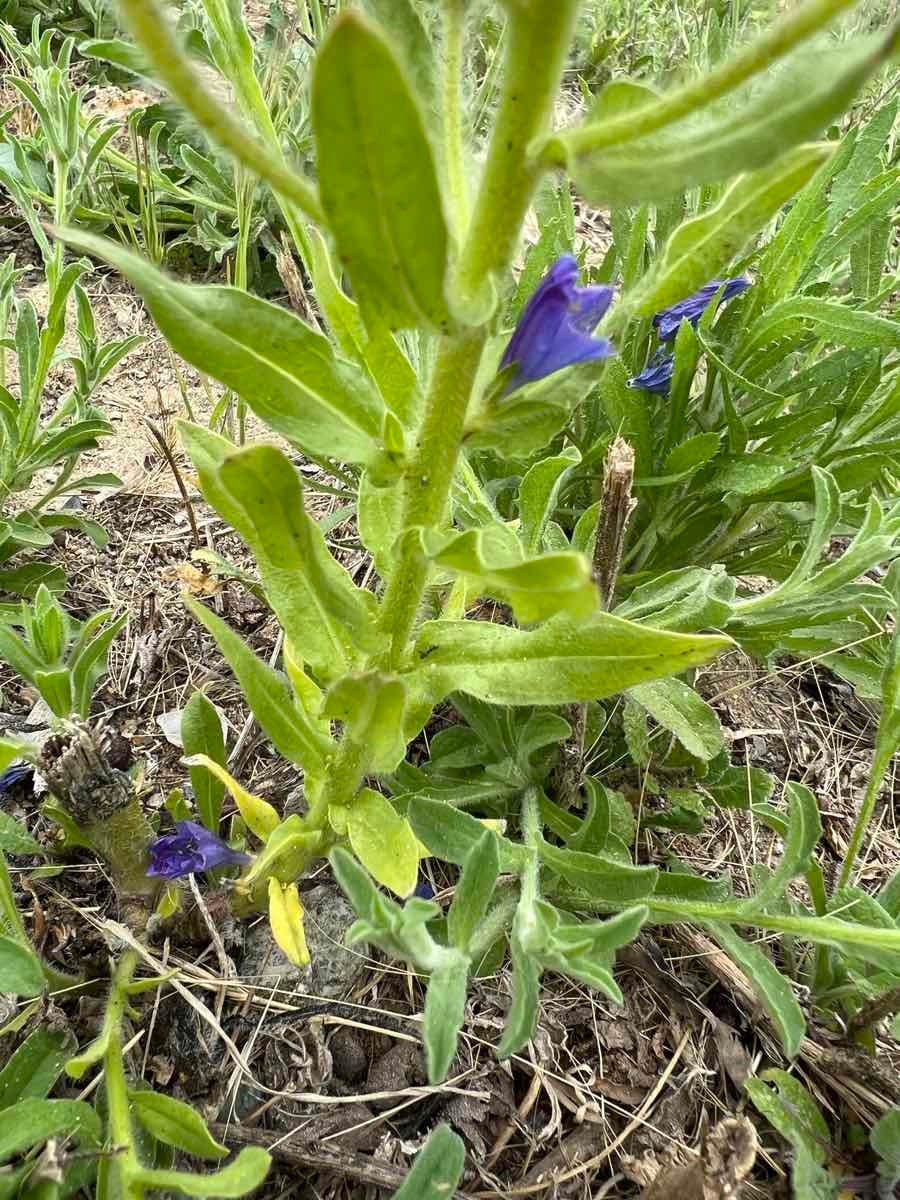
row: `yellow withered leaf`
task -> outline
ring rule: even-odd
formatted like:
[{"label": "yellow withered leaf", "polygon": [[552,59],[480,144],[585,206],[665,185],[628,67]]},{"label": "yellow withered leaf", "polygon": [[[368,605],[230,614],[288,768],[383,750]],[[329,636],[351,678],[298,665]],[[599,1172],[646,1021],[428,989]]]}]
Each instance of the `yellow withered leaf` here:
[{"label": "yellow withered leaf", "polygon": [[187,757],[182,761],[189,766],[202,766],[222,782],[232,796],[247,827],[260,839],[265,841],[282,820],[277,811],[271,804],[249,792],[238,783],[226,769],[203,753]]},{"label": "yellow withered leaf", "polygon": [[272,876],[268,882],[269,906],[269,919],[273,935],[277,944],[291,962],[300,967],[309,964],[310,956],[305,936],[302,907],[296,883],[283,884]]}]

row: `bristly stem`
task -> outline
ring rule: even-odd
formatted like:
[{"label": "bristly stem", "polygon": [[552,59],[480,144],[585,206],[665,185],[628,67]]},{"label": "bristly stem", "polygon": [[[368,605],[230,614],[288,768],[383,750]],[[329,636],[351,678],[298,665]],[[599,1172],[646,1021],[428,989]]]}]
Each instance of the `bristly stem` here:
[{"label": "bristly stem", "polygon": [[[491,140],[472,219],[459,262],[457,284],[464,298],[475,301],[493,273],[510,267],[538,175],[527,161],[528,145],[549,126],[578,8],[578,0],[558,0],[551,6],[519,3],[512,8],[509,21],[505,74]],[[412,531],[421,526],[433,527],[445,519],[464,430],[467,410],[488,332],[487,324],[445,339],[439,349],[410,466],[405,478],[400,559],[388,584],[382,606],[382,627],[391,639],[386,664],[395,669],[405,652],[428,578],[428,567]]]},{"label": "bristly stem", "polygon": [[895,748],[893,744],[883,745],[876,744],[867,787],[856,819],[838,880],[837,888],[847,886],[851,881],[855,865],[872,818],[877,800],[888,769],[892,760]]},{"label": "bristly stem", "polygon": [[[701,77],[684,85],[638,111],[576,129],[567,134],[567,149],[573,153],[591,151],[627,141],[655,131],[720,98],[785,55],[814,32],[828,24],[843,11],[854,6],[858,0],[810,0],[806,5],[787,15],[732,58]],[[551,143],[544,158],[562,166],[561,157]]]},{"label": "bristly stem", "polygon": [[505,72],[500,99],[470,228],[458,267],[458,285],[464,297],[477,298],[490,274],[509,268],[540,170],[529,159],[528,148],[535,139],[548,132],[579,6],[578,0],[556,0],[550,5],[518,0],[511,7],[506,33]]},{"label": "bristly stem", "polygon": [[138,962],[137,951],[126,949],[114,974],[104,1022],[103,1036],[107,1039],[103,1060],[110,1140],[117,1152],[109,1168],[118,1176],[120,1194],[124,1200],[140,1200],[145,1189],[129,1178],[139,1166],[135,1148],[123,1054],[122,1024],[127,1006],[128,988]]},{"label": "bristly stem", "polygon": [[469,206],[462,96],[464,74],[465,16],[465,0],[445,0],[443,22],[442,97],[446,167],[453,218],[457,232],[461,236],[466,229],[469,215]]}]

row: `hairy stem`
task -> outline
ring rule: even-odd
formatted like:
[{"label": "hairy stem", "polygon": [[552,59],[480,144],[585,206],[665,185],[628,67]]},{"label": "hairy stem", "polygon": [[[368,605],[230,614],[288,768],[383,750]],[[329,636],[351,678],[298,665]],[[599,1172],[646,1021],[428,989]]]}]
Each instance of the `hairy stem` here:
[{"label": "hairy stem", "polygon": [[110,1168],[118,1180],[117,1194],[125,1200],[141,1200],[145,1189],[130,1177],[140,1166],[134,1146],[123,1054],[122,1024],[127,1006],[128,988],[137,965],[138,957],[136,950],[127,950],[120,960],[113,979],[104,1022],[106,1045],[103,1059],[110,1140],[118,1152],[111,1162]]},{"label": "hairy stem", "polygon": [[446,0],[443,22],[442,100],[446,165],[451,205],[457,231],[461,234],[466,228],[469,212],[462,102],[462,86],[464,74],[463,54],[465,39],[465,0]]},{"label": "hairy stem", "polygon": [[891,742],[886,745],[877,745],[872,764],[867,787],[854,826],[838,880],[838,889],[850,883],[855,865],[864,841],[884,779],[893,757],[894,747]]}]

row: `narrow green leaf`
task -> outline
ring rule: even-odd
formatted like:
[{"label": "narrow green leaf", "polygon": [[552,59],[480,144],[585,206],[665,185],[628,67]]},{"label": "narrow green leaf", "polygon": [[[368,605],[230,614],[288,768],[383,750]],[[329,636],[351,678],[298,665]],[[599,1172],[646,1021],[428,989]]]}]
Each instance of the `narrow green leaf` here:
[{"label": "narrow green leaf", "polygon": [[433,1130],[424,1146],[417,1155],[405,1182],[393,1195],[392,1200],[449,1200],[462,1175],[465,1161],[465,1147],[461,1138],[446,1124],[441,1124]]},{"label": "narrow green leaf", "polygon": [[336,357],[330,343],[290,311],[238,289],[216,285],[192,285],[179,282],[121,246],[81,231],[61,230],[58,237],[110,263],[134,284],[171,347],[191,364],[239,394],[262,421],[289,440],[316,455],[363,463],[376,459],[385,410],[366,374]]},{"label": "narrow green leaf", "polygon": [[745,972],[757,997],[768,1012],[779,1033],[784,1051],[788,1058],[796,1058],[806,1033],[806,1021],[789,980],[781,974],[761,947],[742,938],[731,926],[721,922],[711,921],[706,924],[713,937],[726,952]]},{"label": "narrow green leaf", "polygon": [[372,324],[398,327],[426,324],[447,330],[451,320],[444,294],[448,239],[435,166],[422,115],[394,53],[375,27],[356,11],[346,10],[335,19],[317,57],[312,90],[312,112],[322,202],[344,266],[350,277],[364,313]]},{"label": "narrow green leaf", "polygon": [[438,1084],[445,1079],[456,1053],[458,1035],[464,1022],[468,975],[468,962],[466,956],[457,950],[445,951],[446,956],[432,971],[426,996],[423,1018],[423,1040],[425,1047],[429,1083]]},{"label": "narrow green leaf", "polygon": [[200,1158],[217,1159],[228,1155],[228,1149],[214,1140],[201,1114],[190,1105],[173,1097],[147,1090],[134,1090],[129,1093],[130,1106],[143,1126],[161,1143],[173,1147]]},{"label": "narrow green leaf", "polygon": [[[204,693],[198,690],[193,693],[183,711],[180,724],[182,744],[185,759],[201,753],[223,767],[226,765],[224,732],[218,710]],[[225,783],[203,767],[193,766],[188,770],[202,823],[213,832],[218,831],[225,791]]]},{"label": "narrow green leaf", "polygon": [[395,770],[406,754],[406,739],[404,735],[404,718],[407,702],[405,685],[398,677],[381,672],[371,671],[360,674],[349,674],[340,679],[327,694],[323,712],[326,717],[341,721],[354,739],[365,747],[367,771],[374,773],[387,773]]},{"label": "narrow green leaf", "polygon": [[0,1110],[7,1109],[25,1099],[46,1097],[62,1073],[65,1062],[73,1043],[72,1035],[66,1029],[42,1028],[35,1029],[15,1051],[0,1072]]},{"label": "narrow green leaf", "polygon": [[31,997],[40,995],[46,989],[46,983],[40,962],[34,952],[11,938],[0,934],[0,993],[10,993],[17,996]]},{"label": "narrow green leaf", "polygon": [[886,1194],[890,1195],[900,1178],[900,1108],[894,1107],[884,1114],[873,1126],[870,1135],[870,1145],[879,1157],[878,1174]]},{"label": "narrow green leaf", "polygon": [[517,908],[510,943],[513,970],[512,981],[512,1002],[506,1017],[502,1039],[497,1049],[497,1056],[502,1059],[519,1052],[533,1035],[537,1021],[540,997],[541,967],[538,958],[523,942],[523,926],[529,922],[528,914],[522,915],[523,907],[527,902],[523,899]]},{"label": "narrow green leaf", "polygon": [[550,138],[543,151],[550,160],[565,164],[582,194],[593,203],[622,206],[660,199],[696,186],[729,178],[739,171],[760,169],[791,147],[816,136],[835,117],[841,114],[867,77],[879,68],[893,49],[893,35],[858,38],[824,53],[818,48],[798,56],[775,72],[766,84],[722,105],[713,113],[687,117],[667,125],[665,129],[611,145],[603,138],[603,120]]},{"label": "narrow green leaf", "polygon": [[489,906],[499,872],[499,857],[497,837],[486,829],[468,854],[447,916],[448,934],[450,942],[461,950],[467,951],[471,939],[480,927]]},{"label": "narrow green leaf", "polygon": [[690,755],[707,762],[716,757],[723,749],[724,739],[720,723],[715,712],[690,685],[679,679],[668,678],[630,688],[629,695],[648,711],[657,723],[674,734]]},{"label": "narrow green leaf", "polygon": [[[447,803],[415,795],[409,802],[408,813],[410,822],[416,835],[435,856],[463,868],[469,856],[480,842],[485,832],[485,825],[475,817]],[[532,856],[527,848],[491,832],[498,844],[499,869],[504,872],[519,873]]]},{"label": "narrow green leaf", "polygon": [[7,813],[0,811],[0,851],[16,855],[43,854],[42,846],[28,832],[24,825]]},{"label": "narrow green leaf", "polygon": [[101,1136],[101,1119],[90,1105],[82,1101],[29,1098],[20,1101],[15,1108],[15,1120],[4,1119],[0,1133],[0,1162],[5,1162],[14,1156],[35,1146],[41,1145],[50,1137],[74,1137],[81,1141],[95,1145],[99,1143]]},{"label": "narrow green leaf", "polygon": [[247,1147],[242,1149],[233,1162],[217,1171],[202,1175],[172,1170],[154,1170],[141,1167],[130,1176],[136,1185],[157,1190],[178,1192],[191,1197],[214,1197],[223,1200],[238,1200],[261,1185],[269,1171],[271,1160],[269,1153],[260,1147]]},{"label": "narrow green leaf", "polygon": [[789,781],[785,786],[785,795],[788,805],[788,824],[782,857],[778,865],[764,885],[752,899],[746,902],[749,907],[759,909],[778,900],[791,880],[807,871],[814,850],[822,833],[822,827],[817,798],[810,790],[797,782]]},{"label": "narrow green leaf", "polygon": [[527,471],[520,486],[518,501],[522,541],[527,553],[533,555],[543,551],[543,537],[548,523],[555,511],[560,490],[570,472],[581,460],[580,452],[574,447],[568,447],[562,454],[541,459]]},{"label": "narrow green leaf", "polygon": [[636,315],[651,315],[680,300],[713,278],[737,256],[751,237],[807,182],[832,152],[827,145],[798,146],[771,166],[737,179],[714,208],[683,224],[671,236],[657,267],[624,302]]},{"label": "narrow green leaf", "polygon": [[459,690],[492,703],[512,705],[550,705],[601,699],[652,679],[676,673],[711,659],[731,644],[726,637],[670,633],[635,624],[609,614],[598,614],[591,622],[577,625],[563,616],[555,617],[535,631],[523,631],[476,621],[431,621],[420,630],[420,644],[426,653],[411,675],[420,682],[421,690],[437,699]]},{"label": "narrow green leaf", "polygon": [[518,621],[528,624],[544,620],[562,611],[575,619],[590,617],[598,607],[597,590],[593,580],[589,561],[584,555],[568,551],[540,554],[523,560],[521,544],[513,531],[507,526],[497,524],[450,535],[449,539],[423,536],[423,548],[437,565],[470,576],[474,586],[511,605]]},{"label": "narrow green leaf", "polygon": [[541,838],[538,845],[538,852],[543,862],[560,877],[589,895],[592,900],[619,903],[627,903],[652,896],[659,875],[658,868],[651,866],[635,866],[604,855],[560,848]]},{"label": "narrow green leaf", "polygon": [[306,718],[295,705],[290,688],[284,676],[260,660],[236,633],[216,614],[197,601],[186,595],[182,598],[192,613],[211,633],[235,674],[250,708],[280,754],[310,771],[321,768],[330,743]]}]

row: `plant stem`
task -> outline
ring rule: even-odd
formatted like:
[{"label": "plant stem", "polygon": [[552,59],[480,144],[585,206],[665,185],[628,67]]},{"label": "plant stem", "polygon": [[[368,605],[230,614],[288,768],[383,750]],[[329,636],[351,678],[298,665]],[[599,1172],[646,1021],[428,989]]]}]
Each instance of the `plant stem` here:
[{"label": "plant stem", "polygon": [[538,137],[548,131],[579,5],[578,0],[553,0],[553,4],[532,3],[511,5],[506,32],[506,50],[504,82],[470,229],[458,267],[458,284],[464,297],[478,298],[489,274],[509,267],[540,169],[529,160],[528,147]]},{"label": "plant stem", "polygon": [[[659,129],[714,101],[765,69],[810,35],[827,24],[843,11],[855,5],[856,0],[810,0],[807,4],[789,14],[728,61],[642,109],[622,116],[576,129],[566,135],[566,152],[575,154],[593,151],[639,137]],[[544,158],[558,165],[564,165],[567,154],[551,144]]]},{"label": "plant stem", "polygon": [[465,0],[445,0],[443,23],[442,101],[447,175],[451,205],[458,234],[462,235],[466,229],[469,213],[469,203],[466,170],[465,141],[463,129],[462,90],[464,71],[463,55],[465,40]]},{"label": "plant stem", "polygon": [[842,888],[850,883],[853,870],[867,832],[884,779],[893,757],[894,749],[892,742],[880,744],[883,739],[879,738],[873,758],[867,787],[854,826],[838,880],[837,887]]},{"label": "plant stem", "polygon": [[433,527],[444,521],[464,428],[469,399],[486,337],[486,330],[482,328],[443,341],[439,348],[413,457],[404,482],[403,530],[401,559],[388,584],[382,606],[382,628],[390,635],[389,665],[396,668],[404,654],[427,581],[428,565],[421,551],[407,534],[418,526]]},{"label": "plant stem", "polygon": [[137,951],[126,949],[118,965],[113,980],[104,1022],[106,1045],[103,1059],[110,1141],[119,1152],[112,1161],[110,1169],[118,1176],[118,1193],[123,1200],[141,1200],[145,1189],[129,1177],[140,1167],[133,1142],[133,1133],[123,1055],[122,1024],[127,1004],[128,994],[127,989],[138,963]]},{"label": "plant stem", "polygon": [[[507,51],[503,87],[471,225],[460,259],[457,281],[464,297],[473,300],[483,296],[483,286],[493,272],[510,266],[538,174],[527,160],[527,146],[549,126],[578,7],[578,0],[555,0],[554,5],[516,5],[511,13],[507,33]],[[390,635],[389,666],[395,669],[404,654],[428,578],[428,566],[410,531],[419,526],[434,527],[445,519],[461,443],[469,401],[488,331],[486,325],[443,340],[440,344],[413,457],[405,480],[400,561],[388,584],[382,606],[382,628]]]}]

